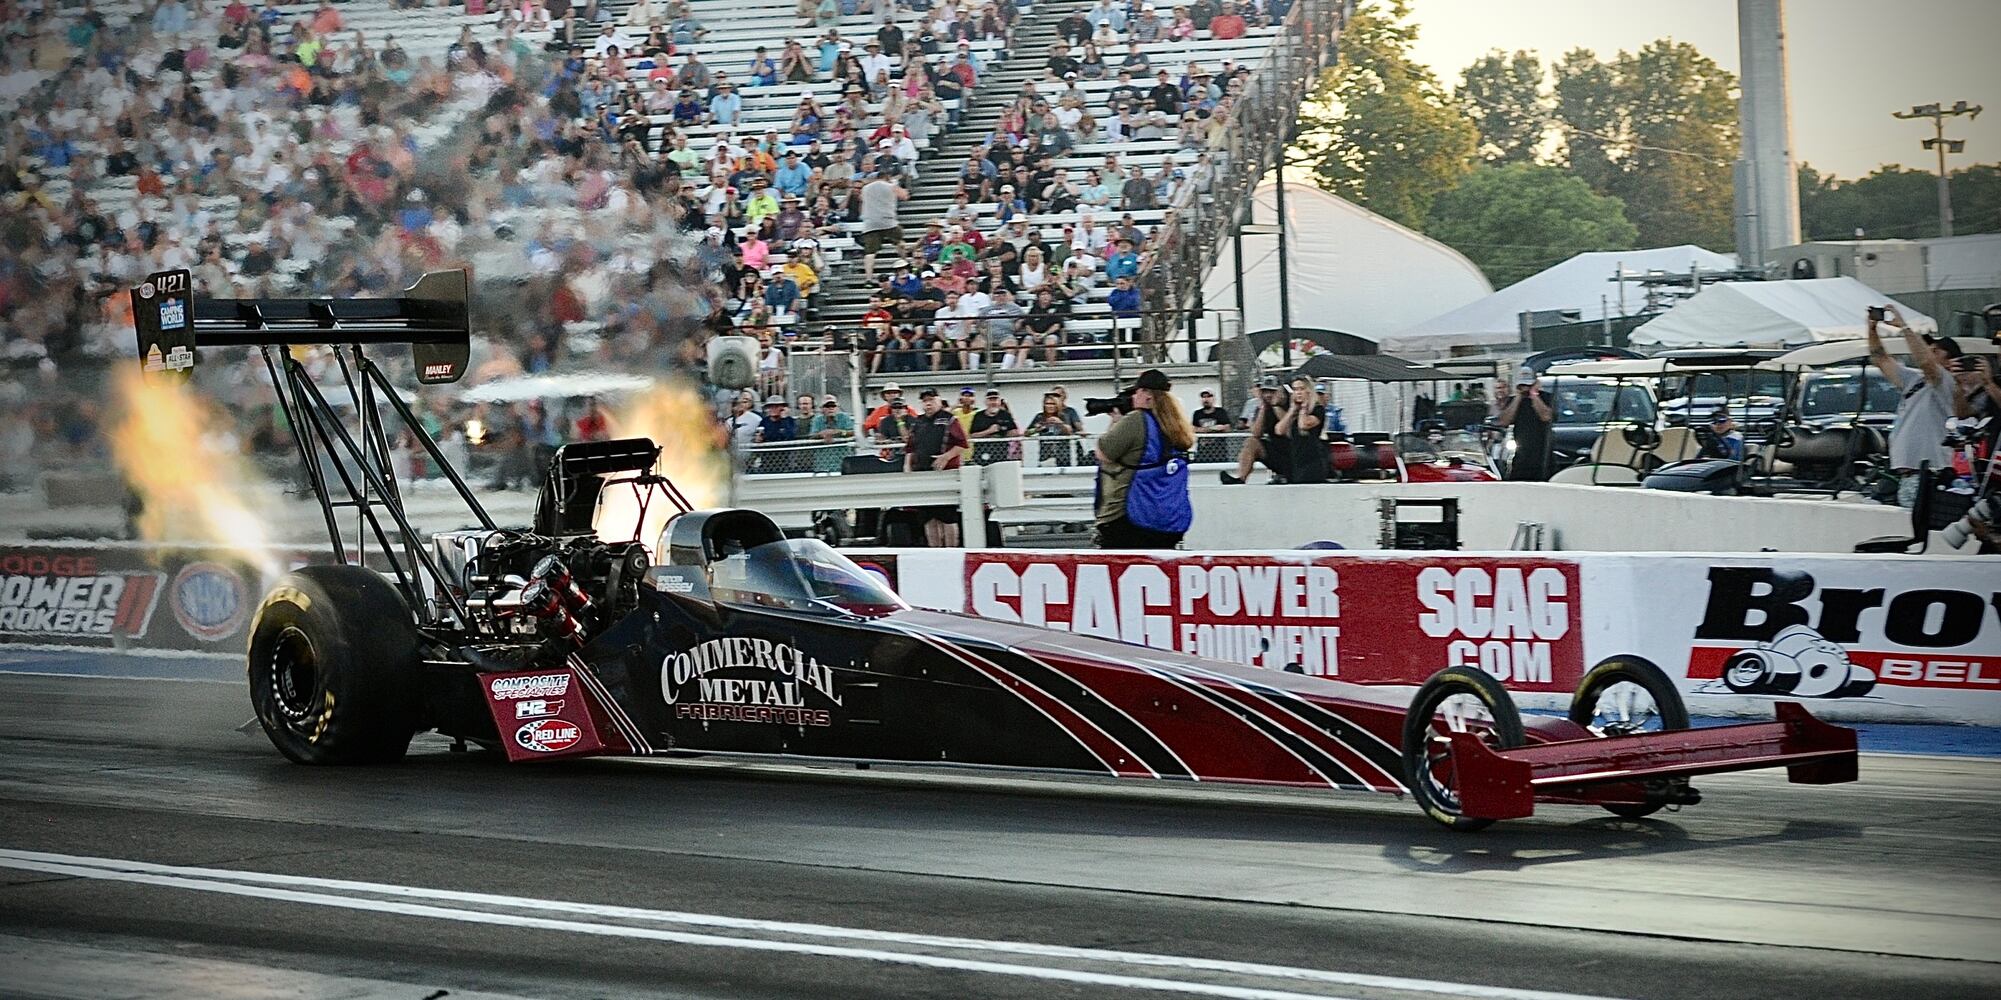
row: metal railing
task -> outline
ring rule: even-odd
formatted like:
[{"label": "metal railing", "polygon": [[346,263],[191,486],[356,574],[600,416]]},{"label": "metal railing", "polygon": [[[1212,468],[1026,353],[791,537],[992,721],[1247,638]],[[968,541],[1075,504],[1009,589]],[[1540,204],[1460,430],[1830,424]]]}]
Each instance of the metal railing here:
[{"label": "metal railing", "polygon": [[[866,439],[835,442],[780,442],[753,444],[742,449],[736,456],[739,470],[747,476],[800,475],[836,475],[852,471],[847,460],[858,456],[888,463],[890,468],[900,468],[904,446],[903,442]],[[1024,470],[1095,469],[1095,435],[1022,435],[972,440],[966,462],[987,465],[1005,461],[1020,462]],[[1248,433],[1236,431],[1199,434],[1190,458],[1195,466],[1220,466],[1234,463]]]},{"label": "metal railing", "polygon": [[[1161,227],[1167,236],[1141,281],[1148,302],[1155,307],[1193,306],[1209,264],[1215,259],[1219,244],[1247,215],[1255,185],[1280,162],[1285,145],[1290,141],[1301,103],[1319,83],[1320,71],[1330,64],[1340,29],[1345,23],[1353,0],[1299,0],[1291,9],[1269,57],[1259,65],[1233,110],[1222,147],[1209,149],[1212,176],[1207,187],[1208,203],[1196,184],[1183,184],[1175,194],[1169,222]],[[1149,341],[1169,342],[1170,331],[1149,330]]]}]

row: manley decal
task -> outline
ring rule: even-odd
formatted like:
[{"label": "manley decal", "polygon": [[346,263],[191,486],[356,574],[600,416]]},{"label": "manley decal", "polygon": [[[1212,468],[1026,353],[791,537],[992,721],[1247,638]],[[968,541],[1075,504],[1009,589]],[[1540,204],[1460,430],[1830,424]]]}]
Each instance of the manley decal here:
[{"label": "manley decal", "polygon": [[661,666],[661,688],[678,718],[801,726],[831,726],[832,710],[843,704],[835,684],[833,668],[792,645],[753,638],[725,638],[704,642],[686,651],[667,655]]}]

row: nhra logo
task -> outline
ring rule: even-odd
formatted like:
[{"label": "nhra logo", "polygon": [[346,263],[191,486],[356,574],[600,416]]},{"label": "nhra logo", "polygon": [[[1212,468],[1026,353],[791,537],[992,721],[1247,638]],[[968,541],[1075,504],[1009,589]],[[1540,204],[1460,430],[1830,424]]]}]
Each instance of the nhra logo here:
[{"label": "nhra logo", "polygon": [[190,636],[203,641],[214,642],[233,636],[244,622],[248,605],[248,595],[241,577],[231,568],[211,561],[187,564],[176,576],[170,588],[171,605],[177,621]]},{"label": "nhra logo", "polygon": [[567,694],[571,678],[569,673],[558,673],[494,678],[489,683],[489,689],[493,698],[500,700],[514,700],[563,696]]},{"label": "nhra logo", "polygon": [[528,723],[520,727],[515,734],[515,741],[521,748],[538,753],[554,753],[570,749],[582,741],[582,730],[577,724],[557,719],[547,719]]}]

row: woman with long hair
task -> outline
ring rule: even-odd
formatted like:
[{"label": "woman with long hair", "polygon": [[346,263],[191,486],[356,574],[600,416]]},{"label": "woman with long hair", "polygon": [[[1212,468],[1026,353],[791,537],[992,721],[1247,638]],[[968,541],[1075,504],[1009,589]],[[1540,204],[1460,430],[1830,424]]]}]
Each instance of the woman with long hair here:
[{"label": "woman with long hair", "polygon": [[1189,452],[1195,441],[1194,429],[1177,400],[1170,394],[1171,382],[1159,368],[1143,371],[1128,392],[1133,407],[1099,438],[1095,451],[1099,466],[1098,497],[1095,517],[1098,547],[1117,549],[1170,549],[1178,546],[1193,518],[1188,494]]}]

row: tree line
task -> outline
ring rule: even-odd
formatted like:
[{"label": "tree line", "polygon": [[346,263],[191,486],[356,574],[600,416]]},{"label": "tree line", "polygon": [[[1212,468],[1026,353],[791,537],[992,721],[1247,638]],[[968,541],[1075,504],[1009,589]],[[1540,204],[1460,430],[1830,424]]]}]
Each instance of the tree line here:
[{"label": "tree line", "polygon": [[[1340,61],[1327,71],[1302,111],[1294,156],[1303,155],[1319,187],[1454,247],[1476,263],[1498,288],[1582,252],[1693,244],[1720,251],[1734,247],[1733,172],[1739,145],[1735,76],[1687,43],[1664,39],[1606,58],[1579,47],[1548,63],[1535,51],[1491,52],[1467,67],[1451,90],[1410,54],[1417,32],[1406,0],[1367,0],[1343,31]],[[1804,239],[1848,239],[1858,227],[1873,237],[1916,237],[1936,234],[1935,174],[1891,166],[1854,181],[1842,181],[1803,165],[1799,171]],[[2001,166],[1988,164],[1953,173],[1956,233],[2001,230]]]}]

